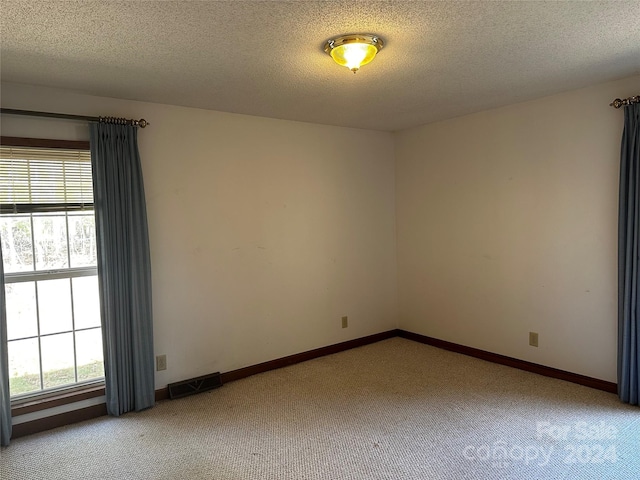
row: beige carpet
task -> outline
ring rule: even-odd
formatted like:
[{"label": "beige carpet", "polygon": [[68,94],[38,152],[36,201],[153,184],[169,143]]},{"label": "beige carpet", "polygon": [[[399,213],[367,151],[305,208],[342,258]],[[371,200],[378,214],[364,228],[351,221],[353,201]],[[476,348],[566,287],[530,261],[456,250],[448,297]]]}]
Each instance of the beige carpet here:
[{"label": "beige carpet", "polygon": [[161,402],[154,409],[117,418],[103,418],[20,439],[1,452],[1,480],[44,479],[524,479],[640,479],[640,408],[622,405],[614,395],[474,359],[395,337],[386,341],[233,382],[217,390],[179,400]]}]

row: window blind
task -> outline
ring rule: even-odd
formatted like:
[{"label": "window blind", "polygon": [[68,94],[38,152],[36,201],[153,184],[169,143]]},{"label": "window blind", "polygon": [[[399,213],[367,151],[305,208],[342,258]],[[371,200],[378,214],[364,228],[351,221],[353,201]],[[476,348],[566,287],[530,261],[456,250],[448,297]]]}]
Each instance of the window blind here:
[{"label": "window blind", "polygon": [[2,145],[0,149],[0,214],[84,210],[93,208],[93,196],[90,151],[86,150],[30,147],[18,147]]}]

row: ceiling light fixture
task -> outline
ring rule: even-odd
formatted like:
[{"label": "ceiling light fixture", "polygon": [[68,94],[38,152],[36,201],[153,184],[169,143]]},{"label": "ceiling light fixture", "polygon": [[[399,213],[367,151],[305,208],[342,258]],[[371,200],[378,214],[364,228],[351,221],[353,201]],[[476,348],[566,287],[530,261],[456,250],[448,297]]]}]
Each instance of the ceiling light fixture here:
[{"label": "ceiling light fixture", "polygon": [[348,68],[355,74],[360,67],[372,61],[375,56],[383,47],[384,43],[382,39],[376,35],[370,34],[353,34],[351,35],[344,35],[327,41],[324,46],[324,51],[332,57],[336,63]]}]

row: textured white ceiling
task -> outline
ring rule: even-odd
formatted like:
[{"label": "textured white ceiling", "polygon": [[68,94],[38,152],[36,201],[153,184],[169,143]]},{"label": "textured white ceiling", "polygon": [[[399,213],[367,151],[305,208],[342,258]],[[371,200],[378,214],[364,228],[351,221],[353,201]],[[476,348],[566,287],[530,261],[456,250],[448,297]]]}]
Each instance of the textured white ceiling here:
[{"label": "textured white ceiling", "polygon": [[[571,2],[485,1],[470,2],[398,1],[100,1],[1,1],[1,79],[5,81],[59,87],[89,94],[194,107],[277,118],[392,131],[640,73],[640,1]],[[325,40],[335,35],[359,32],[375,33],[383,37],[386,45],[375,60],[355,74],[337,65],[321,50]]]}]

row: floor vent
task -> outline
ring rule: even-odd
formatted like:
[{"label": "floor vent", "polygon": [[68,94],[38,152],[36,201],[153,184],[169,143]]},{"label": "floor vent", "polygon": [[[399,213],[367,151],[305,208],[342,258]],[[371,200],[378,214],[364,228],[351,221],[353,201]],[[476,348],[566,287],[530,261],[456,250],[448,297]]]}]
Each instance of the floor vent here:
[{"label": "floor vent", "polygon": [[221,376],[219,372],[179,382],[172,383],[168,385],[169,398],[172,399],[179,398],[214,389],[222,386]]}]

